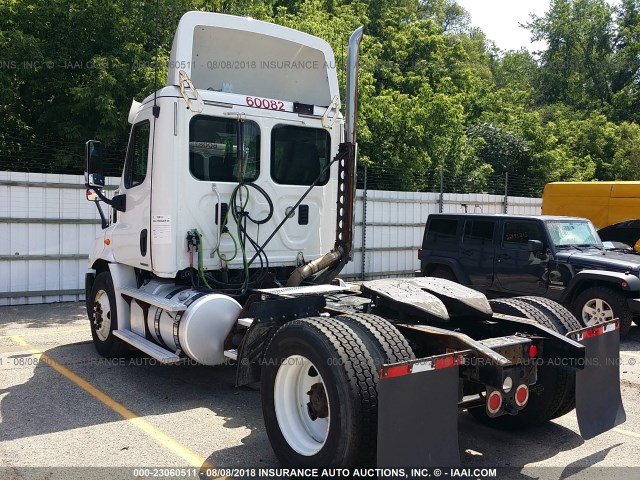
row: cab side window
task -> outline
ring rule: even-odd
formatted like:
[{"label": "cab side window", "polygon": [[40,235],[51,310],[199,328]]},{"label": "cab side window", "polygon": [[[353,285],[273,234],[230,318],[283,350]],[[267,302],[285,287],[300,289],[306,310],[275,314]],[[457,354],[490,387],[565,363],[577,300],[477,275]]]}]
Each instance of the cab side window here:
[{"label": "cab side window", "polygon": [[441,218],[433,218],[429,223],[426,235],[426,241],[428,245],[441,242],[446,243],[451,243],[455,242],[458,225],[458,221],[455,219]]},{"label": "cab side window", "polygon": [[492,244],[494,235],[495,223],[494,221],[477,220],[467,220],[465,224],[462,246],[470,247],[483,246]]},{"label": "cab side window", "polygon": [[528,246],[528,240],[535,240],[544,241],[543,231],[538,223],[529,221],[507,221],[504,225],[502,244],[504,248],[519,249],[527,250]]},{"label": "cab side window", "polygon": [[126,188],[132,188],[143,183],[146,176],[149,150],[150,122],[146,120],[135,125],[132,130],[128,148],[124,176],[124,184]]}]

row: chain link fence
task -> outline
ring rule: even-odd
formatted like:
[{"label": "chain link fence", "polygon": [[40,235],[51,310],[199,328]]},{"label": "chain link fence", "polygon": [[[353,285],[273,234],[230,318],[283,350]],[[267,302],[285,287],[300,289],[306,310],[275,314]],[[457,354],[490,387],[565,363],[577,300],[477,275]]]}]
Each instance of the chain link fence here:
[{"label": "chain link fence", "polygon": [[[526,175],[506,172],[486,174],[476,171],[462,173],[450,171],[442,167],[433,167],[421,172],[401,166],[373,165],[367,167],[359,164],[357,171],[357,188],[365,190],[415,192],[458,193],[468,194],[476,193],[507,196],[526,197],[540,197],[544,186],[544,180],[533,179]],[[81,175],[84,171],[85,143],[77,143],[57,141],[39,141],[31,139],[22,139],[0,134],[0,171]],[[104,144],[103,167],[105,176],[117,177],[121,175],[126,152],[126,144]]]},{"label": "chain link fence", "polygon": [[[7,135],[0,135],[0,171],[54,174],[83,175],[85,166],[85,144],[81,142],[71,142],[38,140],[12,137]],[[105,151],[103,157],[103,167],[105,176],[121,176],[127,146],[119,143],[114,145],[105,145]]]},{"label": "chain link fence", "polygon": [[372,190],[418,192],[455,193],[468,194],[476,193],[533,198],[540,197],[544,188],[545,182],[539,179],[534,179],[529,176],[510,172],[485,174],[477,171],[470,171],[464,174],[451,172],[443,167],[436,167],[420,173],[414,171],[408,172],[402,167],[391,168],[374,165],[368,167],[359,165],[357,172],[357,188]]}]

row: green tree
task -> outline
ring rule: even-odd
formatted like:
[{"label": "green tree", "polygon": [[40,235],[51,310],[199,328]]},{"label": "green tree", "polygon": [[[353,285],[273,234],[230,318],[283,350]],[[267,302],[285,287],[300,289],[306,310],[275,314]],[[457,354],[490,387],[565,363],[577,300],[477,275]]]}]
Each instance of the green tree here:
[{"label": "green tree", "polygon": [[529,25],[535,40],[545,40],[549,46],[541,53],[540,88],[541,98],[550,103],[558,101],[567,103],[579,108],[588,109],[603,109],[611,102],[612,94],[609,78],[612,72],[612,58],[614,53],[613,28],[613,8],[604,0],[552,0],[547,14],[542,17],[535,17]]},{"label": "green tree", "polygon": [[640,179],[640,126],[635,123],[623,122],[619,127],[618,133],[619,137],[617,148],[611,166],[610,174],[609,178],[617,180],[636,180]]},{"label": "green tree", "polygon": [[0,80],[5,87],[0,92],[0,161],[24,159],[24,168],[49,162],[57,167],[81,164],[81,146],[86,138],[97,138],[115,145],[124,145],[128,134],[127,113],[132,97],[141,100],[165,83],[169,48],[181,14],[191,9],[247,15],[301,30],[328,40],[335,52],[341,91],[345,88],[344,65],[348,36],[359,25],[365,25],[359,80],[360,102],[359,131],[361,163],[368,166],[370,187],[421,190],[439,188],[440,170],[445,173],[448,185],[459,190],[501,191],[494,179],[508,171],[514,180],[522,178],[524,192],[537,195],[546,181],[637,178],[640,108],[640,0],[625,0],[615,9],[604,0],[552,0],[548,13],[532,20],[529,26],[535,39],[545,40],[548,46],[537,58],[526,51],[500,52],[481,30],[471,27],[468,13],[452,0],[163,0],[157,17],[154,2],[135,0],[11,0],[0,11]]},{"label": "green tree", "polygon": [[632,120],[636,122],[640,120],[640,0],[623,0],[619,8],[617,18],[617,33],[615,37],[616,54],[614,64],[614,72],[611,79],[613,94],[614,115],[616,120]]},{"label": "green tree", "polygon": [[420,0],[418,7],[418,17],[425,19],[432,19],[439,25],[443,33],[464,33],[468,31],[470,27],[470,17],[467,11],[463,8],[454,0]]}]

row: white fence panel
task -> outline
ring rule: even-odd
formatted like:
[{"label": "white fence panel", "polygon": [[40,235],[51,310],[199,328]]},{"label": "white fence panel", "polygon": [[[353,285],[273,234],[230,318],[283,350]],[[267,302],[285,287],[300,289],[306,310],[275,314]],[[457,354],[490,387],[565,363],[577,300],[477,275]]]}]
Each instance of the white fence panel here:
[{"label": "white fence panel", "polygon": [[[346,266],[342,276],[348,279],[364,279],[412,275],[421,265],[417,257],[417,249],[421,246],[425,223],[429,214],[440,212],[440,194],[428,192],[420,193],[407,192],[367,191],[366,228],[364,263],[362,259],[363,191],[358,190],[356,210],[355,214],[356,224],[354,239],[354,261]],[[483,194],[453,194],[445,193],[442,197],[442,213],[481,213],[492,214],[505,212],[504,196]],[[541,198],[508,197],[507,210],[508,214],[529,215],[541,215]]]},{"label": "white fence panel", "polygon": [[[85,200],[84,178],[80,176],[11,172],[0,172],[0,305],[78,301],[84,298],[84,275],[87,270],[86,259],[92,242],[100,228],[100,220],[95,206]],[[366,194],[366,216],[363,208],[365,192],[358,189],[355,216],[353,260],[344,268],[342,276],[347,279],[374,278],[412,275],[419,267],[417,251],[421,244],[424,226],[428,214],[440,211],[440,193],[395,192],[368,190]],[[442,212],[504,213],[504,196],[475,194],[443,194],[442,199]],[[508,213],[540,215],[541,199],[508,197]],[[120,180],[108,177],[107,185],[117,185]]]},{"label": "white fence panel", "polygon": [[[95,206],[85,200],[84,176],[12,172],[0,172],[0,305],[13,305],[31,303],[46,303],[64,301],[77,301],[84,298],[84,275],[88,269],[86,260],[90,245],[100,228],[100,220]],[[118,184],[118,179],[108,178],[107,185]]]},{"label": "white fence panel", "polygon": [[540,215],[541,213],[542,199],[537,198],[509,197],[508,202],[508,207],[509,213],[523,215]]}]

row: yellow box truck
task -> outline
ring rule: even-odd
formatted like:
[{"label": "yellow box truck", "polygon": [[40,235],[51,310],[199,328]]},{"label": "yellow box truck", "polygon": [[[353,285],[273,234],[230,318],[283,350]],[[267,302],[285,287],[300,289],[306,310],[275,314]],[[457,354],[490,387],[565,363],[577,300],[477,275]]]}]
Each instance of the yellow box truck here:
[{"label": "yellow box truck", "polygon": [[543,195],[542,208],[542,215],[559,215],[583,217],[589,219],[598,229],[602,240],[623,242],[634,247],[640,238],[640,192],[640,181],[612,181],[610,182],[558,182],[546,184]]}]

